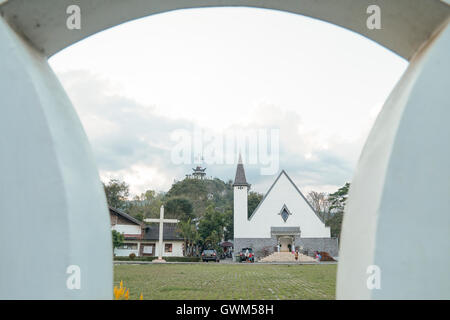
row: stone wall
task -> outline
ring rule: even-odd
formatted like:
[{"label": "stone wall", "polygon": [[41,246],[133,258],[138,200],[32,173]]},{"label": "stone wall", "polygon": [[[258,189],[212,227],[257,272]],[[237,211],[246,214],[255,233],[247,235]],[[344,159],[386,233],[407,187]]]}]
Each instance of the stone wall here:
[{"label": "stone wall", "polygon": [[[238,238],[234,239],[234,248],[236,255],[242,248],[249,247],[253,248],[256,257],[261,258],[269,254],[273,253],[276,249],[277,243],[277,239],[275,235],[271,238]],[[308,251],[308,255],[312,255],[314,251],[323,251],[328,252],[331,256],[336,257],[338,256],[338,242],[337,238],[307,238],[295,237],[295,244],[296,248],[302,247],[303,251]]]},{"label": "stone wall", "polygon": [[323,251],[329,253],[333,257],[338,257],[339,253],[338,240],[337,238],[299,238],[298,242],[296,238],[296,244],[295,242],[296,247],[301,246],[303,247],[303,251],[307,250],[309,255],[315,251]]}]

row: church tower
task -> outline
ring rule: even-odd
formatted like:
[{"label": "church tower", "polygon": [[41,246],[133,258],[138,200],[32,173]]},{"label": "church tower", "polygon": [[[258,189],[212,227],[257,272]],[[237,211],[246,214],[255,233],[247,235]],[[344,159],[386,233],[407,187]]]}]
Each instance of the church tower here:
[{"label": "church tower", "polygon": [[234,221],[234,239],[240,238],[244,236],[246,227],[248,223],[248,192],[250,185],[247,183],[243,164],[241,155],[239,155],[239,159],[237,167],[236,172],[235,178],[233,186],[234,192],[234,209],[233,213]]}]

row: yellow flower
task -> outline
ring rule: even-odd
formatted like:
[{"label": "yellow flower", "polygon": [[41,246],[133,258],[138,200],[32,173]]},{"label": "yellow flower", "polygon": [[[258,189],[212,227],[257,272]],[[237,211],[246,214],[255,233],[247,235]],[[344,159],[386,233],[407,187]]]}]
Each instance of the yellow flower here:
[{"label": "yellow flower", "polygon": [[116,301],[117,299],[118,301],[120,292],[119,290],[116,285],[114,288],[114,297]]},{"label": "yellow flower", "polygon": [[[122,298],[126,299],[124,300],[129,300],[129,294],[130,296],[129,288],[124,287],[123,285],[123,281],[120,281],[120,287],[114,286],[113,291],[113,295],[115,300],[119,300]],[[140,295],[140,300],[143,300],[143,296],[142,291]]]}]

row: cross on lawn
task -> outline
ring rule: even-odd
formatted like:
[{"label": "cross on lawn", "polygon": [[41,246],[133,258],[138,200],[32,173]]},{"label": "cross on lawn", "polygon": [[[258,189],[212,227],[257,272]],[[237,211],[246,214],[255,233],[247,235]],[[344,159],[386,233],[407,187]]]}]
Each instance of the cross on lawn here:
[{"label": "cross on lawn", "polygon": [[164,223],[177,223],[180,221],[176,219],[164,219],[164,207],[165,206],[161,205],[160,212],[160,218],[158,219],[144,219],[144,222],[159,222],[159,247],[158,258],[157,260],[153,260],[153,262],[164,262],[166,261],[162,259],[163,247],[163,227]]}]

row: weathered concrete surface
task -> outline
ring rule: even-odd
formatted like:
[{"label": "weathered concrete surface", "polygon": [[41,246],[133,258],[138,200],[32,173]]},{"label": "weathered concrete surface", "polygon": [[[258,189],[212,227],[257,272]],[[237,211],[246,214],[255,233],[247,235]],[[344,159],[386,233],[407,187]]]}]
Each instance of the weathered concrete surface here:
[{"label": "weathered concrete surface", "polygon": [[[112,247],[109,217],[103,190],[88,141],[77,115],[59,82],[43,56],[11,30],[0,16],[0,176],[0,299],[110,299],[112,295]],[[80,267],[80,289],[69,290],[66,283],[70,275],[65,273],[71,264]]]},{"label": "weathered concrete surface", "polygon": [[[448,24],[439,35],[412,59],[409,67],[387,100],[365,144],[351,187],[343,225],[337,283],[337,298],[344,299],[450,299],[450,240],[450,102],[448,89],[450,70],[450,28]],[[381,288],[369,290],[366,283],[369,276],[366,272],[369,265],[377,265],[381,271]]]},{"label": "weathered concrete surface", "polygon": [[[390,49],[406,59],[410,59],[413,55],[430,37],[433,33],[447,18],[450,10],[446,4],[438,0],[376,0],[258,0],[161,0],[157,1],[139,0],[75,0],[10,0],[0,6],[0,13],[14,28],[18,30],[37,48],[43,52],[46,56],[50,56],[64,48],[80,40],[100,31],[134,19],[178,9],[226,6],[241,6],[274,9],[303,15],[329,22],[359,33]],[[80,5],[82,17],[81,30],[69,30],[66,26],[66,7],[75,4]],[[381,10],[382,24],[382,30],[369,30],[366,25],[368,15],[366,11],[368,6],[374,4],[379,5]]]}]

